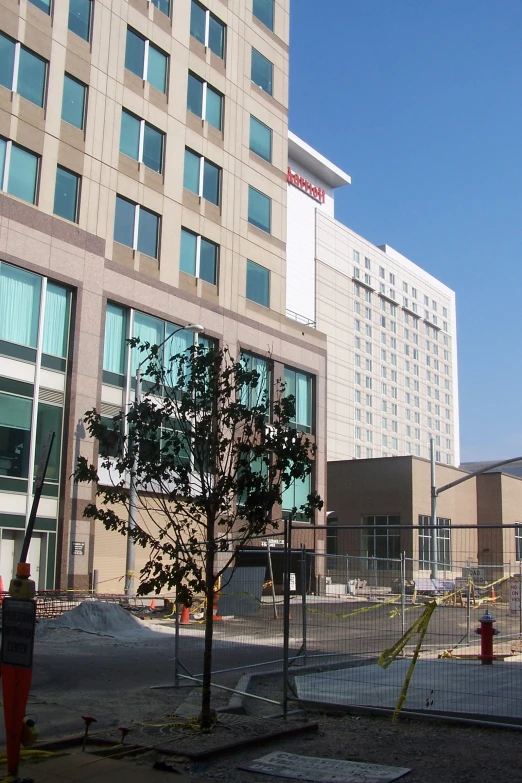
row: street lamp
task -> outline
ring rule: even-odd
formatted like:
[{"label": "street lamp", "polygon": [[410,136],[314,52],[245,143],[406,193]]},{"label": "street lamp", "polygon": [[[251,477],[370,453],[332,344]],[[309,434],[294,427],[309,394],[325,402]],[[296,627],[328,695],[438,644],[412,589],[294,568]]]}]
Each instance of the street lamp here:
[{"label": "street lamp", "polygon": [[435,483],[435,453],[433,436],[430,440],[431,472],[431,538],[432,546],[431,557],[432,565],[431,576],[432,580],[438,579],[438,550],[436,509],[438,496],[443,492],[477,476],[496,468],[522,460],[520,456],[488,464],[481,468],[441,487],[437,487]]},{"label": "street lamp", "polygon": [[[131,463],[129,473],[129,496],[128,529],[126,555],[124,593],[126,597],[134,596],[135,543],[131,534],[136,527],[137,506],[138,502],[138,495],[136,483],[136,459],[132,442],[131,445],[130,453],[131,457]],[[164,346],[170,339],[181,331],[189,331],[196,335],[204,332],[204,327],[199,324],[190,324],[176,329],[170,334],[157,346],[158,350]],[[137,406],[141,399],[141,367],[149,360],[148,356],[139,363],[136,369],[134,402]]]}]

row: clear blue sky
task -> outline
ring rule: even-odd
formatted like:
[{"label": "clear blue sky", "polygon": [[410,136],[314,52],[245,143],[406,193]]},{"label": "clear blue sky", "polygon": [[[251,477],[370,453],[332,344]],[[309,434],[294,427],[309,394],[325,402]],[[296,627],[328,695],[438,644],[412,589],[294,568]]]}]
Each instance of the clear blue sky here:
[{"label": "clear blue sky", "polygon": [[522,456],[522,0],[291,0],[290,128],[352,176],[352,185],[337,192],[337,218],[375,244],[388,243],[456,291],[460,391],[461,461]]}]

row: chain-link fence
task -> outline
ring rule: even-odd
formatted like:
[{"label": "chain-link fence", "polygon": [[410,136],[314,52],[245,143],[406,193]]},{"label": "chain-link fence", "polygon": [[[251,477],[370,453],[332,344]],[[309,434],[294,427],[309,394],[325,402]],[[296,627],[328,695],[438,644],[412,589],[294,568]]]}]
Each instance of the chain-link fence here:
[{"label": "chain-link fence", "polygon": [[[505,558],[506,547],[481,546],[477,528],[450,532],[438,530],[437,564],[430,559],[430,540],[422,529],[410,550],[393,557],[358,555],[321,555],[300,549],[289,554],[289,620],[284,617],[285,552],[268,548],[248,552],[240,562],[241,569],[261,569],[263,590],[252,596],[255,609],[248,614],[233,613],[223,616],[218,604],[214,611],[223,620],[215,620],[213,682],[222,686],[241,674],[286,671],[293,677],[290,692],[301,702],[393,709],[401,695],[420,635],[422,642],[403,708],[486,718],[502,722],[522,719],[522,612],[520,597],[520,562]],[[176,671],[183,676],[201,677],[204,625],[192,623],[179,626]],[[494,619],[494,664],[481,663],[481,636],[475,633],[487,611]],[[377,662],[385,650],[393,650],[393,662],[385,669]],[[227,607],[234,606],[234,589],[228,590]],[[428,623],[426,605],[437,602]],[[288,640],[288,661],[285,660],[285,635]],[[390,530],[385,533],[390,547]],[[283,702],[280,693],[274,701]]]}]

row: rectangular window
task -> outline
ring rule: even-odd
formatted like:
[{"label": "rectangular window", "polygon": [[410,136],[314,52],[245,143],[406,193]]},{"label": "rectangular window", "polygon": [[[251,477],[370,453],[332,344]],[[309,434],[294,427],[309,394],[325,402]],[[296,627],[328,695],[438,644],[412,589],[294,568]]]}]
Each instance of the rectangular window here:
[{"label": "rectangular window", "polygon": [[274,31],[274,0],[253,0],[253,15],[266,26],[269,30]]},{"label": "rectangular window", "polygon": [[254,48],[252,48],[251,63],[251,81],[259,87],[269,95],[273,95],[273,64]]},{"label": "rectangular window", "polygon": [[301,479],[294,479],[290,485],[282,491],[282,499],[283,517],[286,518],[292,514],[292,518],[297,521],[304,522],[309,522],[310,520],[308,516],[303,513],[299,510],[307,504],[309,494],[311,493],[311,474]]},{"label": "rectangular window", "polygon": [[50,430],[54,431],[55,435],[49,458],[45,481],[57,483],[60,477],[60,448],[62,437],[62,428],[63,408],[58,406],[39,402],[37,414],[37,422],[35,444],[35,469],[36,471],[40,456],[44,439]]},{"label": "rectangular window", "polygon": [[220,131],[222,130],[223,100],[223,96],[204,81],[190,72],[188,78],[187,103],[187,109]]},{"label": "rectangular window", "polygon": [[86,41],[90,41],[91,33],[92,11],[93,0],[69,0],[69,8],[68,29]]},{"label": "rectangular window", "polygon": [[65,73],[64,78],[62,105],[62,119],[66,122],[82,130],[84,129],[85,113],[87,89],[85,85],[69,75]]},{"label": "rectangular window", "polygon": [[152,4],[159,10],[166,15],[170,17],[171,4],[171,0],[152,0]]},{"label": "rectangular window", "polygon": [[400,516],[383,515],[362,517],[362,556],[368,559],[367,569],[372,570],[391,570],[396,569],[400,566],[396,561],[400,559],[400,529],[393,529],[400,524]]},{"label": "rectangular window", "polygon": [[207,9],[194,0],[192,0],[191,6],[190,35],[212,51],[215,55],[224,60],[225,54],[225,25]]},{"label": "rectangular window", "polygon": [[126,110],[122,109],[120,140],[120,152],[142,163],[158,173],[162,173],[163,167],[163,155],[165,134],[148,123],[132,114]]},{"label": "rectangular window", "polygon": [[12,39],[0,33],[0,84],[10,90],[19,94],[27,100],[41,107],[44,105],[47,69],[47,61]]},{"label": "rectangular window", "polygon": [[266,359],[262,358],[250,353],[242,352],[240,357],[245,370],[250,373],[258,373],[257,385],[247,385],[242,387],[241,398],[241,402],[249,408],[262,406],[268,414],[270,402],[271,376],[271,363]]},{"label": "rectangular window", "polygon": [[271,230],[271,199],[251,186],[249,186],[248,203],[248,222],[269,234]]},{"label": "rectangular window", "polygon": [[250,118],[250,140],[249,142],[250,150],[268,162],[272,163],[272,130],[264,124],[251,115]]},{"label": "rectangular window", "polygon": [[125,375],[126,355],[126,346],[125,341],[127,337],[127,310],[112,303],[107,303],[106,313],[104,341],[104,349],[103,370],[109,373],[120,375]]},{"label": "rectangular window", "polygon": [[521,526],[515,528],[515,537],[516,555],[516,559],[518,562],[522,561],[522,524],[517,522],[516,524]]},{"label": "rectangular window", "polygon": [[0,138],[0,189],[27,202],[34,204],[36,200],[36,192],[39,163],[39,156],[9,141]]},{"label": "rectangular window", "polygon": [[284,374],[285,392],[285,396],[293,396],[295,401],[295,419],[290,422],[297,430],[309,433],[312,431],[312,376],[289,368],[285,367]]},{"label": "rectangular window", "polygon": [[195,153],[188,149],[185,149],[184,181],[183,186],[197,195],[218,206],[220,205],[220,197],[221,169],[202,156]]},{"label": "rectangular window", "polygon": [[132,248],[151,257],[158,258],[159,242],[159,228],[160,216],[118,195],[116,199],[116,205],[114,235],[114,241]]},{"label": "rectangular window", "polygon": [[[451,551],[451,520],[437,517],[436,524],[437,560],[438,569],[451,570],[452,566]],[[419,515],[419,570],[427,571],[431,571],[433,565],[432,554],[433,532],[431,525],[431,517],[426,515]]]},{"label": "rectangular window", "polygon": [[30,438],[32,410],[33,400],[0,392],[0,475],[18,478],[27,478],[29,466]]},{"label": "rectangular window", "polygon": [[270,271],[267,269],[247,259],[246,280],[246,298],[268,308],[270,307]]},{"label": "rectangular window", "polygon": [[41,277],[6,263],[1,263],[0,268],[0,339],[5,341],[32,348],[36,348],[37,344],[41,289]]},{"label": "rectangular window", "polygon": [[162,93],[166,93],[167,89],[168,61],[168,55],[152,44],[149,40],[144,38],[128,27],[127,34],[125,60],[125,68],[136,74],[139,78],[149,82],[154,87]]},{"label": "rectangular window", "polygon": [[201,236],[182,228],[181,233],[180,269],[188,274],[204,280],[215,285],[217,282],[217,273],[219,246]]},{"label": "rectangular window", "polygon": [[73,222],[78,222],[80,183],[80,176],[58,165],[56,177],[54,205],[54,214]]},{"label": "rectangular window", "polygon": [[44,321],[42,349],[46,355],[65,359],[67,355],[69,323],[70,299],[70,291],[49,281],[46,287]]}]

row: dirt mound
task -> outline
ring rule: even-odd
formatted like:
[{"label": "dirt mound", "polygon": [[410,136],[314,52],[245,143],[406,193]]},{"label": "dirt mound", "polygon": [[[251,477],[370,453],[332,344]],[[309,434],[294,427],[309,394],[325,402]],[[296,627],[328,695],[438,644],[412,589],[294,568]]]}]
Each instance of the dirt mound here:
[{"label": "dirt mound", "polygon": [[118,604],[86,600],[76,607],[57,618],[46,622],[46,626],[53,629],[66,628],[106,636],[116,637],[140,634],[147,631],[138,619]]}]

